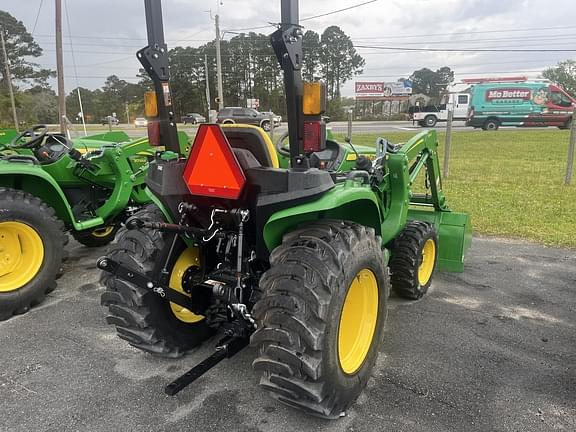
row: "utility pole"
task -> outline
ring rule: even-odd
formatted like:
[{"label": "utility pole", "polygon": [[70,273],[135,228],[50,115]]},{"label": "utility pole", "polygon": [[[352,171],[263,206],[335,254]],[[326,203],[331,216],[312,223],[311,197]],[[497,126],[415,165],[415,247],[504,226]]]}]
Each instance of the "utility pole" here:
[{"label": "utility pole", "polygon": [[218,107],[221,111],[224,107],[223,91],[222,74],[221,55],[220,38],[219,15],[220,14],[216,14],[215,17],[216,39],[217,68],[218,93]]},{"label": "utility pole", "polygon": [[576,108],[573,113],[572,117],[570,121],[570,137],[568,153],[567,165],[565,179],[565,185],[570,185],[572,181],[573,172],[574,168],[574,159],[576,151],[576,123],[575,119],[576,113]]},{"label": "utility pole", "polygon": [[451,153],[452,136],[453,116],[453,104],[447,104],[448,113],[447,114],[447,123],[445,141],[445,148],[443,166],[443,178],[447,179],[449,175],[449,164]]},{"label": "utility pole", "polygon": [[6,74],[6,78],[8,85],[11,102],[14,124],[17,131],[19,132],[18,120],[17,115],[14,95],[12,86],[11,77],[10,65],[6,49],[4,35],[4,29],[0,27],[0,35],[3,53],[5,64]]},{"label": "utility pole", "polygon": [[208,64],[207,55],[205,55],[205,71],[206,89],[207,109],[208,113],[207,117],[206,117],[209,124],[211,121],[210,115],[211,109],[211,99],[209,83],[209,75]]},{"label": "utility pole", "polygon": [[130,119],[129,106],[128,102],[125,102],[125,106],[127,118],[127,124],[130,125]]},{"label": "utility pole", "polygon": [[59,120],[61,133],[66,134],[66,124],[65,120],[66,112],[66,106],[64,82],[63,52],[62,43],[62,0],[55,0],[55,26],[56,48],[56,58],[57,62],[56,66],[57,70],[58,94]]}]

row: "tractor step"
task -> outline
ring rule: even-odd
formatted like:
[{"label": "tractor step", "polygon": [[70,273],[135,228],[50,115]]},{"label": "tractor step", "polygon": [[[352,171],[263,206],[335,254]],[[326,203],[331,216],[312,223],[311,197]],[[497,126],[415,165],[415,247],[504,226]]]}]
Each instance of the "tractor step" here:
[{"label": "tractor step", "polygon": [[249,337],[227,336],[219,342],[214,353],[165,387],[165,393],[171,396],[175,395],[199,378],[226,358],[231,358],[249,344]]}]

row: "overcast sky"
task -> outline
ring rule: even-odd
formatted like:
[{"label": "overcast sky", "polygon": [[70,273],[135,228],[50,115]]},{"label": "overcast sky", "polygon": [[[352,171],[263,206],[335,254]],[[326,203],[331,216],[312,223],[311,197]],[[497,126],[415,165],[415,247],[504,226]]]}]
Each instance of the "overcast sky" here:
[{"label": "overcast sky", "polygon": [[[306,28],[319,32],[330,25],[338,25],[352,38],[355,45],[407,48],[463,49],[535,49],[576,50],[576,2],[572,0],[557,0],[550,2],[539,0],[379,0],[358,8],[304,22]],[[143,0],[62,0],[67,6],[70,23],[69,29],[64,15],[64,35],[72,36],[79,86],[91,88],[100,88],[108,75],[115,74],[128,81],[135,82],[139,64],[135,58],[135,51],[144,45],[146,35]],[[421,67],[437,68],[446,65],[456,71],[457,77],[525,75],[535,78],[542,69],[568,58],[576,58],[576,52],[424,52],[390,51],[371,48],[357,48],[367,61],[364,74],[355,80],[394,81]],[[217,0],[163,0],[165,30],[169,48],[179,45],[200,46],[214,37],[213,23],[206,9],[217,9]],[[6,10],[24,23],[45,51],[39,62],[45,67],[55,69],[54,34],[54,0],[0,0],[0,9]],[[280,21],[280,0],[222,0],[220,8],[221,29],[242,29]],[[300,2],[300,16],[304,18],[362,3],[367,0],[315,0]],[[70,39],[65,37],[66,90],[76,87]],[[354,90],[351,81],[345,85],[343,94],[351,96]],[[34,26],[41,3],[42,8],[35,30]],[[258,31],[269,34],[271,28]]]}]

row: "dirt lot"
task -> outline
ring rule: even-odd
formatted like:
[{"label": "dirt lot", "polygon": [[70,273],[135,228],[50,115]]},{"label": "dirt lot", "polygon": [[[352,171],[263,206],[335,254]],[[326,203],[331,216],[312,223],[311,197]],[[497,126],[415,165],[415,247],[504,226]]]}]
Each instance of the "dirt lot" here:
[{"label": "dirt lot", "polygon": [[89,250],[72,243],[66,274],[47,302],[26,315],[0,323],[0,431],[284,431],[524,431],[576,431],[576,251],[548,248],[522,243],[476,238],[463,274],[438,274],[429,296],[415,304],[392,298],[383,349],[369,386],[345,418],[330,422],[311,418],[274,402],[260,391],[250,365],[255,353],[249,349],[221,364],[173,399],[163,394],[163,386],[207,355],[211,347],[207,346],[178,361],[161,360],[139,352],[116,337],[113,329],[105,324],[95,261],[105,250]]}]

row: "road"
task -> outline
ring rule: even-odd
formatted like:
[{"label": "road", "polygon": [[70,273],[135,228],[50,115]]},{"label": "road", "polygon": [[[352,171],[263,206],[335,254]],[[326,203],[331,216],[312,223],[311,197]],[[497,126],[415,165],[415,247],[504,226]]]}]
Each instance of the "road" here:
[{"label": "road", "polygon": [[[374,133],[382,131],[393,131],[398,132],[407,131],[418,132],[425,129],[413,124],[409,121],[372,121],[370,122],[355,122],[353,128],[353,133]],[[135,128],[133,125],[121,124],[112,128],[114,130],[123,130],[133,137],[139,137],[146,136],[147,132],[147,128]],[[327,126],[331,127],[333,132],[338,133],[347,133],[347,122],[332,122]],[[91,125],[88,131],[89,135],[109,130],[107,126],[102,126]],[[191,135],[195,134],[196,127],[189,125],[178,125],[178,129],[186,132]],[[453,128],[456,130],[467,130],[472,131],[473,129],[466,127],[464,122],[454,122]],[[274,131],[278,135],[288,130],[285,122],[284,124]],[[81,127],[77,126],[72,136],[82,136],[82,131]],[[445,124],[439,123],[436,127],[437,130],[445,130]],[[54,124],[52,128],[58,128]],[[509,128],[513,130],[518,128]]]},{"label": "road", "polygon": [[0,323],[0,432],[39,431],[365,431],[458,431],[576,431],[576,251],[548,248],[519,242],[476,238],[463,274],[438,274],[429,295],[417,303],[392,298],[383,349],[366,391],[345,417],[333,422],[313,418],[276,403],[260,390],[250,364],[255,354],[251,348],[222,363],[173,399],[163,394],[163,386],[207,355],[211,347],[204,347],[180,360],[163,360],[141,353],[116,337],[114,329],[105,324],[95,261],[105,250],[90,250],[72,242],[65,273],[58,288],[44,304],[25,315]]}]

